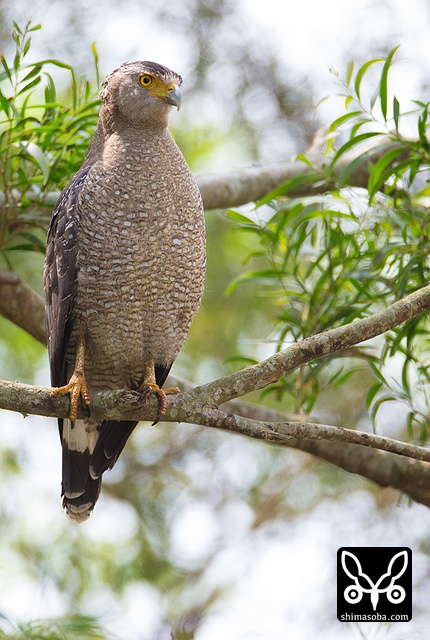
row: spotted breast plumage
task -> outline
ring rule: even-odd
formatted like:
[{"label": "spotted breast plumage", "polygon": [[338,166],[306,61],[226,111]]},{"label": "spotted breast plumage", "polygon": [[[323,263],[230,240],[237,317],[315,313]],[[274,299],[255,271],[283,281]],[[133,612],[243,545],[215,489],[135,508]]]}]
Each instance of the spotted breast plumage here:
[{"label": "spotted breast plumage", "polygon": [[168,115],[172,106],[181,107],[181,76],[158,64],[149,62],[124,63],[107,77],[101,93],[102,106],[98,125],[82,167],[62,193],[54,210],[49,231],[45,264],[46,322],[53,394],[70,395],[70,419],[59,420],[63,454],[62,495],[65,512],[78,523],[88,518],[99,495],[102,473],[114,465],[136,423],[130,421],[98,423],[89,418],[77,420],[78,402],[89,405],[92,390],[127,388],[141,391],[142,398],[154,393],[158,400],[160,418],[166,409],[166,394],[178,392],[176,388],[161,389],[172,365],[186,339],[192,320],[200,305],[205,278],[205,241],[203,207],[198,187],[181,153],[168,130]]}]

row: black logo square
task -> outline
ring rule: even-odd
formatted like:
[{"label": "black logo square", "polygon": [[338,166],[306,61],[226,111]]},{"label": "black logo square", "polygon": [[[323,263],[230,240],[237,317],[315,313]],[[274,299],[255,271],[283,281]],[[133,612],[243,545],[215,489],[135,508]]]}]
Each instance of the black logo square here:
[{"label": "black logo square", "polygon": [[412,617],[412,551],[406,547],[354,547],[338,549],[337,558],[337,616],[340,621],[410,621]]}]

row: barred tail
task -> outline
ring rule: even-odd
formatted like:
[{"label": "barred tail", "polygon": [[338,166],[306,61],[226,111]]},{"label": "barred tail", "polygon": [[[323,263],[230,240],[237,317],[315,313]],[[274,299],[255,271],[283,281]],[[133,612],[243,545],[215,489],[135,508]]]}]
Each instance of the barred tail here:
[{"label": "barred tail", "polygon": [[68,517],[77,522],[82,522],[89,518],[99,496],[101,485],[101,478],[93,479],[89,473],[90,458],[97,438],[97,425],[89,425],[86,421],[80,420],[72,421],[64,419],[62,427],[62,445],[63,449],[62,464],[62,503]]}]

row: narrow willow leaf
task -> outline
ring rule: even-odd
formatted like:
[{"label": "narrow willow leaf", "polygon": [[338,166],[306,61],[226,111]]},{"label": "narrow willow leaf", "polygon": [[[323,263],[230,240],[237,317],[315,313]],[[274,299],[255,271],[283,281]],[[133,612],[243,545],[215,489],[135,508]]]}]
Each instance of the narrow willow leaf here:
[{"label": "narrow willow leaf", "polygon": [[346,77],[346,82],[348,86],[351,82],[354,70],[354,61],[352,60],[348,63]]},{"label": "narrow willow leaf", "polygon": [[348,113],[341,116],[336,119],[331,123],[328,131],[330,132],[334,131],[339,128],[346,122],[347,122],[359,116],[363,115],[362,111],[354,111]]},{"label": "narrow willow leaf", "polygon": [[72,97],[73,105],[73,110],[77,110],[76,109],[78,101],[78,87],[75,73],[74,68],[70,65],[63,62],[55,59],[49,58],[50,59],[45,59],[39,62],[39,64],[44,65],[51,64],[60,68],[68,70],[70,72],[71,80]]},{"label": "narrow willow leaf", "polygon": [[311,162],[307,157],[306,155],[302,153],[298,153],[295,159],[304,163],[312,169],[313,167],[312,163]]},{"label": "narrow willow leaf", "polygon": [[16,74],[20,66],[21,57],[19,51],[17,51],[14,57],[13,67]]},{"label": "narrow willow leaf", "polygon": [[22,84],[26,82],[35,76],[41,71],[42,67],[39,63],[33,66],[33,67],[29,72],[20,82],[20,84]]},{"label": "narrow willow leaf", "polygon": [[345,110],[349,108],[350,103],[353,101],[353,97],[351,96],[346,96],[344,104]]},{"label": "narrow willow leaf", "polygon": [[96,43],[94,41],[91,45],[91,50],[93,54],[94,61],[96,73],[96,83],[98,89],[100,87],[100,83],[99,62],[99,56],[98,51],[96,47]]},{"label": "narrow willow leaf", "polygon": [[228,209],[226,216],[231,220],[245,224],[250,224],[254,226],[258,226],[256,222],[250,218],[234,210],[230,209],[229,211]]},{"label": "narrow willow leaf", "polygon": [[56,87],[53,78],[49,74],[45,73],[47,79],[47,83],[45,87],[45,106],[44,104],[45,109],[50,109],[56,102],[57,97],[56,94]]},{"label": "narrow willow leaf", "polygon": [[0,58],[2,65],[5,70],[6,75],[12,82],[12,75],[6,60],[4,56],[2,55],[1,54]]},{"label": "narrow willow leaf", "polygon": [[428,105],[424,105],[422,109],[422,113],[418,119],[418,133],[420,142],[426,151],[429,147],[426,133],[427,133],[427,123],[429,112]]},{"label": "narrow willow leaf", "polygon": [[23,35],[23,33],[20,27],[16,21],[13,21],[13,23],[14,31],[17,33],[15,34]]},{"label": "narrow willow leaf", "polygon": [[9,99],[5,97],[1,91],[0,92],[0,103],[3,110],[7,116],[8,117],[9,117],[11,104]]},{"label": "narrow willow leaf", "polygon": [[[368,190],[371,199],[387,179],[387,174],[386,170],[400,154],[404,153],[405,150],[403,146],[399,146],[389,151],[378,160],[370,172],[368,183]],[[392,174],[393,170],[389,170],[388,176]]]},{"label": "narrow willow leaf", "polygon": [[371,66],[379,62],[383,62],[386,58],[379,57],[370,60],[361,66],[357,73],[354,86],[357,97],[360,99],[361,85],[362,80],[365,74]]},{"label": "narrow willow leaf", "polygon": [[338,187],[341,188],[348,184],[350,178],[358,169],[368,158],[368,152],[366,151],[351,162],[347,164],[347,165],[340,175],[337,181]]},{"label": "narrow willow leaf", "polygon": [[331,163],[331,168],[335,164],[337,160],[349,150],[361,143],[373,137],[383,135],[383,132],[368,132],[359,135],[347,141],[337,152]]},{"label": "narrow willow leaf", "polygon": [[23,49],[23,56],[24,58],[27,54],[31,46],[31,38],[29,38],[26,42]]},{"label": "narrow willow leaf", "polygon": [[39,76],[38,76],[29,83],[26,85],[21,89],[20,90],[17,95],[18,96],[28,91],[38,85],[41,81],[41,77]]},{"label": "narrow willow leaf", "polygon": [[274,278],[278,278],[280,274],[277,270],[267,269],[268,270],[249,271],[241,274],[233,280],[227,288],[224,295],[228,297],[240,284],[246,281],[251,280],[267,280],[269,281]]},{"label": "narrow willow leaf", "polygon": [[394,96],[393,101],[393,116],[396,130],[398,133],[399,126],[400,106],[398,99]]},{"label": "narrow willow leaf", "polygon": [[392,62],[394,56],[399,47],[400,46],[395,46],[389,53],[384,63],[381,75],[379,92],[380,96],[380,102],[382,114],[385,122],[387,121],[387,115],[388,93],[388,76],[389,72]]},{"label": "narrow willow leaf", "polygon": [[383,386],[383,382],[381,381],[376,381],[370,388],[367,394],[366,401],[366,408],[370,408],[375,397],[380,390]]},{"label": "narrow willow leaf", "polygon": [[256,206],[261,206],[270,202],[278,197],[287,193],[293,189],[298,186],[316,181],[321,179],[321,175],[313,171],[311,172],[303,173],[303,174],[284,183],[275,189],[259,200]]},{"label": "narrow willow leaf", "polygon": [[44,182],[46,184],[49,178],[50,172],[50,168],[48,163],[40,147],[33,142],[22,142],[21,145],[27,152],[35,161],[42,171]]},{"label": "narrow willow leaf", "polygon": [[367,124],[371,121],[370,118],[365,117],[365,118],[359,120],[355,123],[351,129],[349,137],[351,139],[357,136],[358,132],[363,125]]},{"label": "narrow willow leaf", "polygon": [[96,47],[96,42],[92,42],[91,47],[91,51],[93,55],[95,62],[98,63],[99,61],[99,56],[98,51]]}]

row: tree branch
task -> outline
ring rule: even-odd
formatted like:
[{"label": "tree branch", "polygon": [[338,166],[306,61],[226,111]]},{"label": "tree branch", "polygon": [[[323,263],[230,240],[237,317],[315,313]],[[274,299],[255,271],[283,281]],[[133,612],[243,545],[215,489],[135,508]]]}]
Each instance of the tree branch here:
[{"label": "tree branch", "polygon": [[[246,417],[224,412],[240,410],[232,399],[275,382],[289,370],[317,358],[346,348],[380,334],[425,311],[430,308],[430,285],[395,303],[386,309],[366,318],[306,339],[256,365],[244,369],[234,374],[169,398],[166,420],[188,422],[232,431],[274,444],[302,449],[331,462],[349,471],[369,478],[382,486],[393,486],[418,501],[430,506],[429,471],[430,451],[424,448],[375,435],[332,426],[299,421],[281,421],[266,409],[252,408]],[[67,417],[69,409],[69,398],[51,396],[51,389],[9,382],[0,382],[0,407],[14,411],[56,417]],[[157,409],[154,402],[142,408],[136,400],[136,394],[130,391],[106,391],[92,394],[91,413],[95,419],[121,419],[154,420]],[[217,409],[222,404],[224,411]]]},{"label": "tree branch", "polygon": [[[309,167],[302,162],[294,160],[288,163],[248,167],[225,173],[202,175],[196,177],[206,210],[230,208],[257,201],[276,188],[301,176],[309,171]],[[336,181],[346,168],[360,157],[363,161],[358,163],[348,179],[348,186],[367,188],[369,176],[369,166],[377,162],[396,142],[389,136],[381,136],[378,140],[377,146],[364,147],[358,152],[354,150],[341,156],[333,167],[330,181],[325,174],[327,167],[330,163],[330,158],[322,153],[320,141],[317,135],[312,146],[306,154],[311,162],[316,174],[321,173],[321,180],[319,184],[314,181],[300,183],[288,191],[288,195],[295,197],[327,192],[334,186]],[[395,160],[403,159],[401,154]]]},{"label": "tree branch", "polygon": [[316,359],[352,346],[380,335],[406,321],[418,316],[424,312],[430,309],[430,285],[417,290],[386,308],[367,317],[307,338],[293,345],[258,364],[249,366],[222,379],[222,385],[218,380],[199,387],[199,392],[204,401],[210,403],[216,407],[229,400],[263,388],[278,381],[286,372]]},{"label": "tree branch", "polygon": [[[249,366],[223,378],[195,388],[186,393],[192,401],[193,414],[198,406],[216,408],[228,401],[277,382],[286,372],[320,357],[345,349],[381,334],[419,315],[430,308],[430,285],[410,294],[382,310],[367,317],[307,338],[268,358],[258,364]],[[4,383],[3,388],[4,392],[0,399],[0,407],[24,413],[40,413],[40,415],[57,415],[62,418],[67,415],[66,400],[59,398],[52,405],[53,399],[46,405],[46,388],[21,385],[20,393],[16,394],[17,387],[13,388],[13,393],[7,393],[9,383]],[[105,392],[107,404],[116,415],[108,415],[100,408],[101,418],[114,417],[121,417],[121,407],[115,408],[116,400],[109,402],[109,397],[116,392]],[[171,418],[194,423],[194,416],[190,419],[183,410],[177,415],[173,415],[178,399],[173,397],[170,404]],[[25,395],[30,389],[34,389],[34,397]],[[40,390],[42,401],[38,402],[37,390]],[[99,411],[93,401],[92,410]],[[60,415],[57,411],[64,411]],[[143,419],[139,416],[135,419]],[[94,416],[99,419],[99,415]]]},{"label": "tree branch", "polygon": [[[388,452],[345,442],[300,439],[290,438],[284,446],[302,451],[332,464],[350,473],[357,474],[374,482],[382,487],[389,487],[402,492],[417,502],[430,507],[430,463],[401,456]],[[233,400],[223,405],[223,409],[230,412],[264,422],[303,421],[303,416],[287,416],[275,410],[259,405],[252,405],[241,400]]]},{"label": "tree branch", "polygon": [[42,298],[32,289],[28,285],[24,284],[19,276],[11,271],[0,270],[0,314],[18,326],[22,328],[44,345],[46,344],[44,310],[44,303]]},{"label": "tree branch", "polygon": [[[170,398],[165,421],[187,422],[224,430],[254,438],[275,445],[301,449],[335,464],[350,472],[357,473],[384,486],[392,486],[406,493],[416,500],[430,507],[430,491],[428,481],[430,477],[430,449],[376,435],[338,427],[299,421],[294,422],[277,420],[283,415],[264,408],[245,406],[245,412],[255,417],[244,417],[195,403],[195,392],[199,392],[199,387]],[[68,417],[69,401],[64,397],[52,397],[50,388],[0,381],[0,406],[15,411],[23,411],[24,405],[28,413],[55,417]],[[140,405],[138,394],[129,390],[93,392],[91,402],[91,414],[94,419],[134,419],[140,421],[153,421],[159,409],[154,399],[146,405]],[[223,407],[243,411],[244,407],[233,401]],[[78,417],[84,417],[88,414],[81,409]],[[364,453],[360,452],[364,446],[370,449]],[[277,421],[268,421],[269,417]]]}]

